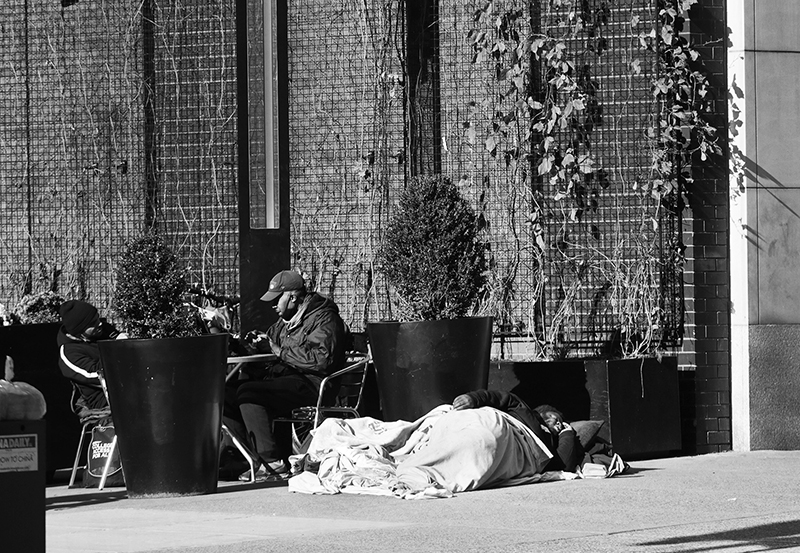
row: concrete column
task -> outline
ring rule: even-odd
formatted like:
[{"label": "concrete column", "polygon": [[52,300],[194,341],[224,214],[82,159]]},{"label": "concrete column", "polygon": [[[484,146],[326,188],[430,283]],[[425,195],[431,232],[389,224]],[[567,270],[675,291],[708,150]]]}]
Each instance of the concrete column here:
[{"label": "concrete column", "polygon": [[[747,195],[745,191],[733,194],[730,207],[731,220],[730,225],[731,311],[731,376],[732,444],[735,451],[746,451],[750,449],[749,337],[748,250]],[[729,127],[729,145],[731,153],[731,171],[729,177],[732,192],[743,186],[745,180],[742,154],[747,153],[747,107],[744,95],[746,84],[745,39],[746,25],[752,25],[752,18],[747,18],[746,4],[751,4],[753,0],[727,0],[727,16],[730,37],[727,55],[728,63],[728,88],[730,92],[728,109]]]}]

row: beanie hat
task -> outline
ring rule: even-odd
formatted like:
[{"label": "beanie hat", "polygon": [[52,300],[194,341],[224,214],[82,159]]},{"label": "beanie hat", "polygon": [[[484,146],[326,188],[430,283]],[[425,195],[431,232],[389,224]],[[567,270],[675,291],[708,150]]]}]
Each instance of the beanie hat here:
[{"label": "beanie hat", "polygon": [[89,303],[79,300],[68,300],[61,305],[59,310],[66,332],[74,336],[79,336],[91,323],[98,314],[97,309]]}]

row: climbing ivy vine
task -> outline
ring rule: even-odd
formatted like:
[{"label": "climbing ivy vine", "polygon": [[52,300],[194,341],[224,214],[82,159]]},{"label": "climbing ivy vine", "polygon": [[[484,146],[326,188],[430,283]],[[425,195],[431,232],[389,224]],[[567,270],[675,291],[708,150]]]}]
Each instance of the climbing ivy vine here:
[{"label": "climbing ivy vine", "polygon": [[[596,262],[568,254],[544,234],[543,219],[556,215],[563,218],[560,232],[569,237],[568,225],[580,223],[590,182],[595,189],[608,172],[593,150],[593,134],[602,121],[602,92],[592,74],[592,64],[602,64],[613,42],[606,39],[613,9],[619,19],[621,0],[544,0],[540,2],[488,0],[473,12],[473,27],[466,33],[473,50],[472,64],[490,67],[499,96],[489,124],[469,120],[467,126],[471,142],[482,143],[486,152],[509,168],[510,185],[529,190],[528,224],[541,267],[549,251],[556,251],[571,268],[572,283],[560,283],[560,304],[552,310],[553,326],[541,333],[542,350],[547,357],[561,356],[582,275],[592,271],[601,272],[610,284],[609,296],[618,312],[619,332],[628,343],[620,348],[623,355],[634,356],[659,349],[659,271],[663,270],[657,247],[636,237],[639,259],[632,261],[614,258],[623,248],[608,252],[595,251]],[[647,76],[651,89],[650,115],[639,131],[649,150],[649,164],[626,191],[650,198],[643,218],[652,228],[641,236],[657,237],[661,205],[680,206],[681,194],[693,189],[692,165],[706,162],[722,153],[714,126],[709,122],[714,100],[698,48],[686,33],[690,12],[698,0],[654,0],[650,8],[631,13],[624,25],[633,42],[625,54],[628,74],[618,78]],[[673,244],[668,262],[679,269],[683,263],[683,244]],[[541,292],[545,289],[541,282],[534,287]]]}]

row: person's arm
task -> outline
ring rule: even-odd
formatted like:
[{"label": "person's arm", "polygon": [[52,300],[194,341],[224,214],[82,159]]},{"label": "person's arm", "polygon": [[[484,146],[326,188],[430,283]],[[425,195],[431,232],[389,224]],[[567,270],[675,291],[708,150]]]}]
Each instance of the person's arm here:
[{"label": "person's arm", "polygon": [[102,368],[98,357],[93,355],[86,349],[93,346],[86,344],[68,344],[61,345],[59,353],[62,371],[67,378],[74,381],[79,384],[98,387],[102,386],[98,375]]},{"label": "person's arm", "polygon": [[486,390],[482,389],[463,394],[457,397],[453,401],[453,406],[455,410],[477,408],[488,406],[502,411],[507,412],[521,408],[525,404],[515,395],[508,392]]},{"label": "person's arm", "polygon": [[584,457],[584,451],[577,437],[576,431],[569,426],[559,433],[557,439],[558,441],[556,455],[560,459],[564,466],[563,470],[570,472],[576,472],[577,468]]}]

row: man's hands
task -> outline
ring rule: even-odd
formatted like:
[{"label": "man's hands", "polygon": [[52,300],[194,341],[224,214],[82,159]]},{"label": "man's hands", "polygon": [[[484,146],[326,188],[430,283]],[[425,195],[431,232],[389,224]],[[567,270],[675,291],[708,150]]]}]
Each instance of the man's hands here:
[{"label": "man's hands", "polygon": [[281,351],[282,351],[281,347],[271,340],[269,340],[270,350],[271,348],[272,353],[278,357],[279,359],[281,356]]},{"label": "man's hands", "polygon": [[475,402],[473,398],[467,394],[463,394],[458,396],[454,399],[452,404],[454,410],[460,410],[471,409],[475,407]]}]

